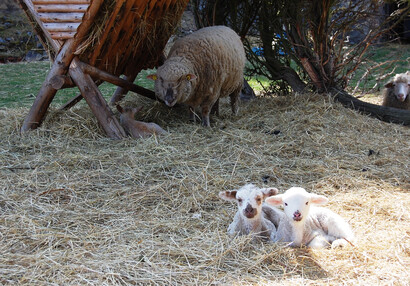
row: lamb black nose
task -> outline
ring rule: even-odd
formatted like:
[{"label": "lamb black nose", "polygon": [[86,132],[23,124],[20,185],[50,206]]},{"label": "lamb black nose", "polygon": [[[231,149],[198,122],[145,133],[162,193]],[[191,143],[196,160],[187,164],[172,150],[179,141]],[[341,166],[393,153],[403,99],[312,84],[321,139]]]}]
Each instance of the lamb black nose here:
[{"label": "lamb black nose", "polygon": [[257,215],[257,210],[254,208],[249,204],[248,204],[246,208],[244,210],[244,215],[248,218],[252,218]]},{"label": "lamb black nose", "polygon": [[249,203],[245,209],[246,212],[251,213],[253,210],[253,208]]},{"label": "lamb black nose", "polygon": [[296,218],[300,218],[301,217],[301,213],[298,211],[296,211],[293,216]]}]

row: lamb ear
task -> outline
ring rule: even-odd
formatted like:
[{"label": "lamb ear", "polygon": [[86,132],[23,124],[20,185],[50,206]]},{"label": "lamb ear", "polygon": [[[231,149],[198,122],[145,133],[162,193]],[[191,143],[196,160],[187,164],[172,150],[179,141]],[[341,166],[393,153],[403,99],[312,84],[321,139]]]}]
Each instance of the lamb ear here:
[{"label": "lamb ear", "polygon": [[267,198],[266,198],[265,202],[266,202],[271,205],[278,206],[282,205],[283,201],[283,196],[281,195],[274,195],[276,196],[271,196]]},{"label": "lamb ear", "polygon": [[389,82],[387,83],[386,83],[384,87],[388,88],[392,88],[393,86],[393,82]]},{"label": "lamb ear", "polygon": [[265,188],[263,189],[262,190],[263,195],[264,193],[264,198],[276,195],[278,194],[278,189],[276,188]]},{"label": "lamb ear", "polygon": [[155,81],[156,79],[157,81],[157,77],[158,78],[156,74],[150,74],[152,75],[148,75],[147,78]]},{"label": "lamb ear", "polygon": [[318,205],[322,205],[327,203],[328,201],[328,200],[325,196],[313,194],[309,194],[311,195],[311,202]]},{"label": "lamb ear", "polygon": [[236,201],[236,195],[237,191],[235,190],[231,191],[223,191],[219,192],[219,197],[224,200],[229,201]]}]

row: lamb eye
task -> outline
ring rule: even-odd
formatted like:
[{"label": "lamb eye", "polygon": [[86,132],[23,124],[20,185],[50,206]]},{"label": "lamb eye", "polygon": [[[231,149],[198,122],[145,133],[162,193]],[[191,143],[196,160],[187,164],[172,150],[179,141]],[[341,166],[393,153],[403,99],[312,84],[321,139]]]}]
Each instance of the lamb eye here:
[{"label": "lamb eye", "polygon": [[289,204],[285,203],[283,204],[286,206]]},{"label": "lamb eye", "polygon": [[242,201],[242,199],[240,198],[238,198],[238,202],[241,203]]},{"label": "lamb eye", "polygon": [[308,205],[308,202],[304,203],[307,205]]}]

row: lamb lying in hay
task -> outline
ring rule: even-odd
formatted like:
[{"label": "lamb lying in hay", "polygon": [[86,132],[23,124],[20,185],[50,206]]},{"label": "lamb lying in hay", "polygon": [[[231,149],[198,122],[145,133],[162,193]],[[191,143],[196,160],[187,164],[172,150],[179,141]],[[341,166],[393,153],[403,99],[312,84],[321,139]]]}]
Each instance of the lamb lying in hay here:
[{"label": "lamb lying in hay", "polygon": [[410,71],[405,72],[407,73],[396,74],[394,78],[389,82],[385,86],[384,97],[382,105],[384,106],[397,108],[401,109],[410,110]]},{"label": "lamb lying in hay", "polygon": [[135,115],[140,111],[142,107],[138,108],[134,108],[126,107],[124,108],[117,104],[116,107],[120,114],[120,123],[123,128],[128,135],[135,139],[144,138],[154,135],[163,135],[168,133],[158,125],[154,123],[148,123],[140,121],[135,120]]},{"label": "lamb lying in hay", "polygon": [[203,126],[210,127],[209,117],[212,107],[218,114],[218,105],[220,97],[230,96],[232,111],[235,115],[238,111],[238,100],[243,84],[243,71],[246,59],[243,45],[238,35],[228,27],[222,26],[213,26],[204,28],[176,41],[170,51],[167,59],[163,65],[159,67],[156,74],[149,75],[148,78],[155,80],[155,92],[158,98],[162,100],[171,107],[178,103],[183,103],[189,106],[191,119],[195,122],[195,109],[200,106]]},{"label": "lamb lying in hay", "polygon": [[265,240],[273,240],[276,234],[277,223],[280,219],[280,215],[276,209],[264,203],[263,202],[265,198],[277,194],[278,190],[275,188],[259,188],[252,184],[248,184],[237,190],[226,191],[222,191],[218,194],[223,200],[232,201],[236,201],[238,206],[238,210],[236,213],[232,223],[228,226],[228,233],[231,235],[246,235],[250,234],[256,238],[261,238]]},{"label": "lamb lying in hay", "polygon": [[288,242],[290,246],[296,247],[305,246],[315,248],[321,248],[331,246],[332,248],[345,246],[349,243],[353,244],[356,240],[349,224],[339,215],[326,208],[314,206],[326,204],[328,200],[325,196],[308,193],[304,188],[294,187],[287,190],[284,194],[268,197],[265,202],[274,206],[283,205],[284,212],[280,220],[275,239],[275,241],[284,242]]}]

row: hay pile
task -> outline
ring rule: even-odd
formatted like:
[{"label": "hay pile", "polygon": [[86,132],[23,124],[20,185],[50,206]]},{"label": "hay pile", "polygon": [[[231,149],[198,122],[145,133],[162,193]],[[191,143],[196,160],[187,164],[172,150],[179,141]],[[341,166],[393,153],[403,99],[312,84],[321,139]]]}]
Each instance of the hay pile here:
[{"label": "hay pile", "polygon": [[[105,138],[87,107],[79,105],[75,110],[64,113],[52,112],[41,128],[21,137],[17,131],[27,109],[0,109],[0,132],[0,284],[42,285],[46,284],[67,285],[89,284],[98,285],[153,284],[158,285],[275,285],[313,284],[350,285],[410,285],[408,270],[410,259],[409,186],[410,129],[398,125],[388,124],[360,115],[318,95],[295,95],[290,97],[262,98],[242,106],[238,116],[231,116],[228,102],[223,102],[220,118],[213,117],[212,129],[205,129],[189,122],[184,108],[169,109],[160,104],[130,95],[128,105],[145,105],[145,110],[139,114],[143,120],[156,122],[171,132],[168,136],[137,141],[130,139],[115,141]],[[274,186],[282,190],[297,185],[330,197],[329,207],[350,221],[358,237],[358,245],[341,250],[289,249],[277,244],[251,243],[248,237],[229,238],[225,232],[237,207],[219,199],[217,192],[243,186],[247,181],[262,186]]]}]

